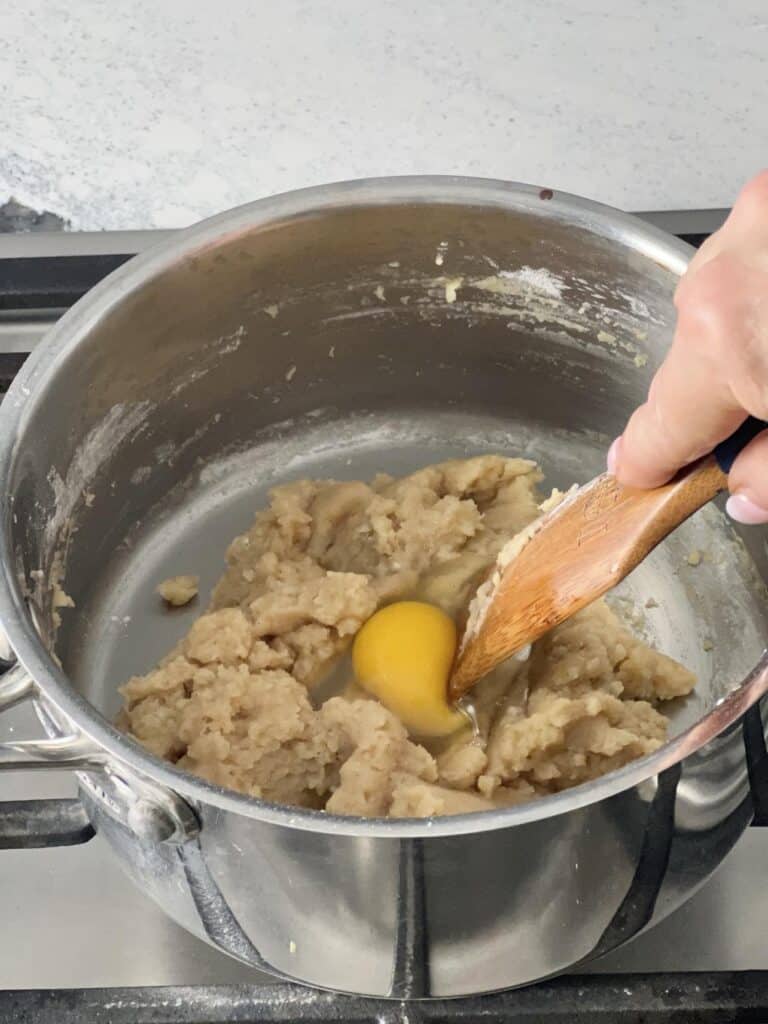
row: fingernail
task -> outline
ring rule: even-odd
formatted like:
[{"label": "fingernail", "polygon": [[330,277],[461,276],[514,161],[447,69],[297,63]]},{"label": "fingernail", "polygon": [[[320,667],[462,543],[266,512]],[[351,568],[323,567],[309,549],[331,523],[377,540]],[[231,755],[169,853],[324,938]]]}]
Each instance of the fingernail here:
[{"label": "fingernail", "polygon": [[747,525],[756,525],[768,523],[768,509],[763,508],[744,493],[736,493],[729,498],[726,504],[726,511],[730,518],[739,523]]},{"label": "fingernail", "polygon": [[621,437],[619,437],[614,440],[609,449],[607,456],[607,467],[608,471],[611,475],[615,475],[616,470],[618,463],[618,459],[621,443]]}]

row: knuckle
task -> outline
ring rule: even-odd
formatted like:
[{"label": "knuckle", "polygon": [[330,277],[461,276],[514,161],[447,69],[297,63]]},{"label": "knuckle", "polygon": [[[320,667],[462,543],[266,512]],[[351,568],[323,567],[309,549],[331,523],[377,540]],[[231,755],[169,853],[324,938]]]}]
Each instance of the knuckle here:
[{"label": "knuckle", "polygon": [[734,343],[738,344],[743,335],[740,325],[743,268],[728,253],[721,253],[705,264],[689,281],[679,303],[678,335],[679,343],[704,355],[711,354],[717,356],[725,349],[732,350]]},{"label": "knuckle", "polygon": [[664,403],[650,400],[633,413],[623,437],[621,459],[623,474],[626,481],[643,486],[652,486],[662,482],[676,469],[679,462],[677,451],[677,430],[664,411]]},{"label": "knuckle", "polygon": [[768,213],[768,169],[764,169],[747,182],[742,189],[736,201],[736,206],[748,206],[751,212],[757,213],[761,212]]},{"label": "knuckle", "polygon": [[662,393],[656,400],[650,403],[649,409],[651,416],[652,431],[650,435],[656,439],[658,464],[671,471],[701,455],[700,446],[695,432],[691,432],[690,423],[680,419],[678,404]]}]

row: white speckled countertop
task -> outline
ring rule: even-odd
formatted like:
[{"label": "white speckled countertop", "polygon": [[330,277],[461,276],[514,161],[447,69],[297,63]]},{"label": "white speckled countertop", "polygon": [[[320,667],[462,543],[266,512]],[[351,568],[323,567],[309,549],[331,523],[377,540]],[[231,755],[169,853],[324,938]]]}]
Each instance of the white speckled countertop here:
[{"label": "white speckled countertop", "polygon": [[51,209],[79,229],[114,229],[180,226],[227,207],[270,193],[330,180],[380,174],[435,172],[504,177],[578,192],[631,210],[728,206],[742,180],[768,162],[768,5],[765,0],[743,0],[733,5],[696,0],[414,0],[139,0],[119,6],[107,0],[3,0],[0,18],[0,204],[11,195],[32,207]]}]

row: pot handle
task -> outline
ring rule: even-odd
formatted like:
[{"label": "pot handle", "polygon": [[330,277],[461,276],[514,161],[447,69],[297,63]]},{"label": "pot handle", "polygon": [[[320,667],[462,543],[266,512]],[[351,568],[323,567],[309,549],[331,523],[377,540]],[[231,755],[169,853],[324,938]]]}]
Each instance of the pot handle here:
[{"label": "pot handle", "polygon": [[[65,770],[89,773],[80,782],[97,795],[112,816],[142,839],[158,842],[182,843],[196,836],[200,831],[199,819],[189,804],[178,794],[161,788],[131,772],[127,767],[109,763],[103,751],[85,736],[74,734],[61,737],[0,743],[0,770]],[[0,801],[0,849],[37,848],[85,843],[96,834],[85,808],[78,799],[50,799],[44,800]],[[24,701],[34,699],[38,693],[32,679],[20,665],[15,665],[0,677],[0,713]],[[103,789],[96,781],[99,775],[106,776]]]},{"label": "pot handle", "polygon": [[[78,799],[52,799],[0,801],[0,849],[28,849],[81,844],[89,841],[96,834],[84,808]],[[0,745],[0,771],[4,769],[64,766],[71,756],[82,756],[83,751],[68,746],[66,741],[54,740],[50,741],[25,741]],[[33,687],[30,679],[22,668],[17,665],[7,670],[0,680],[0,712],[33,697]],[[39,750],[47,744],[56,744],[55,751]],[[53,754],[56,759],[52,762],[45,758],[46,753]],[[42,759],[36,757],[35,748]]]},{"label": "pot handle", "polygon": [[15,849],[32,849],[79,845],[87,842],[95,835],[95,831],[81,802],[76,798],[0,801],[0,850]]}]

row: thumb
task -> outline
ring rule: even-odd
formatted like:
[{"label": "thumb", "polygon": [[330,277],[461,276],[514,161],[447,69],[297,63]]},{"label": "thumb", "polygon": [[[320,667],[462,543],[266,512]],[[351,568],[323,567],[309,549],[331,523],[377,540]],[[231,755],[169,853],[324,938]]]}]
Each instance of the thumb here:
[{"label": "thumb", "polygon": [[729,475],[729,488],[732,494],[725,507],[731,518],[738,522],[750,525],[768,523],[768,431],[763,431],[744,448],[735,461]]}]

